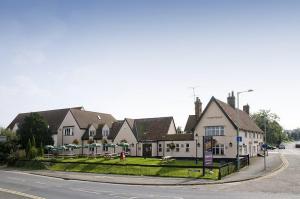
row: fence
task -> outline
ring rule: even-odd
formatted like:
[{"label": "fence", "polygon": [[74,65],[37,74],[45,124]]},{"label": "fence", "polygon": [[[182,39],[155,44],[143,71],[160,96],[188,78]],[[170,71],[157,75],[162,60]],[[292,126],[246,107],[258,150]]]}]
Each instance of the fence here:
[{"label": "fence", "polygon": [[[237,171],[237,162],[235,159],[234,161],[221,165],[219,169],[219,175],[218,179],[220,180],[227,175],[228,175]],[[247,156],[240,156],[240,168],[242,168],[249,165],[250,163],[249,155],[245,155]]]}]

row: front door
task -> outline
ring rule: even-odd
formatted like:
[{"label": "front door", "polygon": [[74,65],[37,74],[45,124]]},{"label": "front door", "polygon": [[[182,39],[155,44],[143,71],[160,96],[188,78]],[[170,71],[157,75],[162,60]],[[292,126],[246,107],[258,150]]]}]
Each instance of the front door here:
[{"label": "front door", "polygon": [[152,144],[143,144],[143,156],[146,157],[151,157],[152,155]]}]

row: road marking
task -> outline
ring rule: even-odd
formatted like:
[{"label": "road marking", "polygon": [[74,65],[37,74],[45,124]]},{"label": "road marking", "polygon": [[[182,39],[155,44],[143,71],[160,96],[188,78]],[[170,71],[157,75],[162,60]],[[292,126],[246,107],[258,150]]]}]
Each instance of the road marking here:
[{"label": "road marking", "polygon": [[41,197],[28,194],[12,190],[11,190],[0,188],[0,192],[4,192],[20,196],[29,198],[34,199],[46,199],[42,197]]},{"label": "road marking", "polygon": [[43,185],[47,184],[47,183],[36,181],[35,183]]}]

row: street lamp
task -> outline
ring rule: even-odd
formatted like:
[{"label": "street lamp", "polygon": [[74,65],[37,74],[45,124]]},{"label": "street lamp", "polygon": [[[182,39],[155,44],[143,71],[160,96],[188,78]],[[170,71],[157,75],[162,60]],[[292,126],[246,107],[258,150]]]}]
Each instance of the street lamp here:
[{"label": "street lamp", "polygon": [[237,92],[237,110],[236,108],[237,116],[237,171],[239,171],[240,167],[239,151],[239,140],[240,142],[239,135],[239,129],[240,131],[239,124],[239,95],[243,93],[252,92],[254,91],[251,89],[249,89],[249,90]]},{"label": "street lamp", "polygon": [[195,163],[198,164],[198,157],[197,159],[198,153],[197,155],[198,147],[198,142],[197,144],[198,140],[198,134],[197,133],[195,134],[196,140],[196,158]]}]

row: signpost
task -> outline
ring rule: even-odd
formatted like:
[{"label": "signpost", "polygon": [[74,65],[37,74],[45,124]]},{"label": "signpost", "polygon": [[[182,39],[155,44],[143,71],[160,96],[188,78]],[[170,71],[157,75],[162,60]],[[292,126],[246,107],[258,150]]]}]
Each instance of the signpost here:
[{"label": "signpost", "polygon": [[213,137],[211,136],[203,136],[203,176],[205,176],[205,168],[208,167],[212,167],[213,165]]}]

